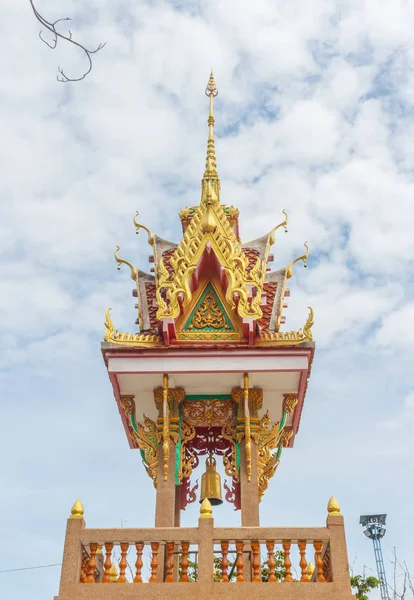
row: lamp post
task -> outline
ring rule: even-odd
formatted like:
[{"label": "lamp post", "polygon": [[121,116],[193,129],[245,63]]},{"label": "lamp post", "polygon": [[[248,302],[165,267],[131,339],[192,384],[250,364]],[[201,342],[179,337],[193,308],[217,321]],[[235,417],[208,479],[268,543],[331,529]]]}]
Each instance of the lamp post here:
[{"label": "lamp post", "polygon": [[374,552],[380,585],[381,599],[384,600],[390,600],[389,598],[386,577],[381,544],[381,540],[384,536],[386,531],[385,527],[386,519],[386,514],[378,514],[374,515],[362,515],[359,522],[364,528],[364,533],[368,538],[372,540],[374,548]]}]

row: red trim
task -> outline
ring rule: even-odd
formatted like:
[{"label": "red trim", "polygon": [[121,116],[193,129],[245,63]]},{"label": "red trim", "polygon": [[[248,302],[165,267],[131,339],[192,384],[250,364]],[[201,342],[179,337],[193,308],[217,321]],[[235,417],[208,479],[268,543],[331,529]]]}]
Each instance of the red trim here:
[{"label": "red trim", "polygon": [[130,436],[127,421],[124,412],[121,407],[120,401],[121,399],[120,388],[116,373],[111,373],[108,371],[109,378],[113,389],[114,395],[118,408],[127,438],[129,445],[130,449],[136,449],[132,441]]}]

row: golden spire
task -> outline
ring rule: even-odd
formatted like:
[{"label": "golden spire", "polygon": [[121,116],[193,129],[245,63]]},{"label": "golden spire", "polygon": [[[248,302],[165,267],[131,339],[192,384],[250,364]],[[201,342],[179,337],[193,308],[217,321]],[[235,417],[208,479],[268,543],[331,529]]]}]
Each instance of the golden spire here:
[{"label": "golden spire", "polygon": [[213,107],[213,99],[219,94],[212,71],[206,88],[205,93],[210,99],[210,104],[208,121],[209,131],[207,146],[206,165],[202,183],[202,200],[208,200],[209,202],[214,204],[218,200],[220,185],[216,168],[215,142],[214,135],[214,125],[215,123]]},{"label": "golden spire", "polygon": [[342,516],[340,510],[340,506],[336,498],[332,496],[329,501],[327,508],[329,517],[330,516]]},{"label": "golden spire", "polygon": [[200,509],[200,518],[204,519],[208,518],[212,518],[213,513],[212,508],[212,506],[208,498],[205,498],[201,504]]},{"label": "golden spire", "polygon": [[71,514],[70,518],[73,519],[82,519],[83,517],[84,512],[84,508],[82,503],[80,499],[77,499],[73,505],[71,510]]},{"label": "golden spire", "polygon": [[117,566],[113,563],[110,569],[109,573],[111,582],[113,583],[117,581],[118,577],[118,571]]}]

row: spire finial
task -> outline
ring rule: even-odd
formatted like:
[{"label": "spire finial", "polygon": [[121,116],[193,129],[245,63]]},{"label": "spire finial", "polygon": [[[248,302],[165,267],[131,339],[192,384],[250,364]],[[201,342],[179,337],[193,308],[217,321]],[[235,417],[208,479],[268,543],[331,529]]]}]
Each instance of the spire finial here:
[{"label": "spire finial", "polygon": [[70,519],[82,519],[83,517],[84,512],[84,508],[82,503],[80,499],[77,499],[73,505],[71,511]]},{"label": "spire finial", "polygon": [[200,518],[204,519],[208,518],[212,518],[213,513],[212,508],[212,506],[208,498],[205,498],[201,504],[200,509]]},{"label": "spire finial", "polygon": [[118,571],[117,567],[115,563],[113,563],[110,569],[109,573],[110,577],[110,581],[113,583],[117,581],[118,577]]},{"label": "spire finial", "polygon": [[332,496],[329,501],[327,508],[329,517],[330,516],[342,516],[340,510],[340,506],[337,500],[334,496]]},{"label": "spire finial", "polygon": [[202,183],[202,199],[214,204],[218,200],[220,185],[216,168],[215,142],[214,135],[214,125],[215,123],[213,105],[213,100],[218,94],[218,90],[215,81],[213,71],[211,71],[210,77],[204,93],[210,98],[210,104],[208,121],[209,131],[207,146],[206,165]]}]

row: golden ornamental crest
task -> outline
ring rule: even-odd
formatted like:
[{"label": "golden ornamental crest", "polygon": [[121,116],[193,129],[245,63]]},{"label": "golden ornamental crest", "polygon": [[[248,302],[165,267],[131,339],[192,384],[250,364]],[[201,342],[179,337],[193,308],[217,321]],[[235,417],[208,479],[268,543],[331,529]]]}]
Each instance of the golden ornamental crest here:
[{"label": "golden ornamental crest", "polygon": [[189,330],[196,328],[197,329],[213,328],[216,329],[231,329],[230,325],[227,323],[218,303],[211,290],[209,290],[201,303],[194,316],[191,323],[188,327]]}]

